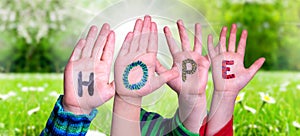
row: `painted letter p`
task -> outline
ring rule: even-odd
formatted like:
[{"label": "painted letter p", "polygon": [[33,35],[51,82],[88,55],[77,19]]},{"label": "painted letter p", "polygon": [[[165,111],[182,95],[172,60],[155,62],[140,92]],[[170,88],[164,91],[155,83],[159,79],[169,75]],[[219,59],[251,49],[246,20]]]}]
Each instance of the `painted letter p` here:
[{"label": "painted letter p", "polygon": [[[191,74],[195,73],[197,69],[197,65],[195,61],[191,59],[187,59],[183,61],[182,64],[182,79],[184,83],[186,80],[186,76],[187,74]],[[188,70],[187,67],[187,65],[189,62],[192,68]]]}]

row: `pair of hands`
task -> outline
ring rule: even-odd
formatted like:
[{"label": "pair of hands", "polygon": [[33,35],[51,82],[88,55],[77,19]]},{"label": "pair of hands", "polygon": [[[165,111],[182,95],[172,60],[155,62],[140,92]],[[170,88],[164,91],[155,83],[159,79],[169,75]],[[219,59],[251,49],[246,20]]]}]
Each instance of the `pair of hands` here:
[{"label": "pair of hands", "polygon": [[[182,52],[177,46],[168,27],[164,29],[169,48],[173,57],[173,67],[169,70],[162,66],[156,58],[158,45],[157,36],[157,27],[155,23],[151,21],[151,16],[145,16],[144,20],[137,19],[133,32],[129,32],[125,39],[116,61],[114,71],[115,81],[109,83],[110,70],[113,58],[115,38],[114,32],[110,29],[108,24],[103,25],[97,37],[98,28],[92,25],[86,39],[82,39],[78,42],[66,67],[64,75],[64,92],[63,105],[65,110],[70,111],[76,114],[88,114],[92,109],[101,105],[110,99],[114,95],[116,89],[117,95],[127,97],[140,98],[152,92],[167,82],[170,87],[179,94],[184,94],[197,96],[205,94],[205,90],[210,62],[212,62],[212,71],[215,90],[236,95],[251,79],[264,62],[264,59],[260,59],[253,64],[249,69],[245,69],[243,63],[244,53],[246,44],[247,32],[243,32],[240,40],[237,52],[235,54],[236,29],[236,25],[232,25],[228,50],[226,52],[226,36],[227,28],[223,27],[218,46],[213,48],[212,35],[208,37],[209,58],[202,56],[201,28],[199,24],[195,24],[195,31],[194,50],[190,49],[190,43],[182,21],[177,22],[182,45]],[[137,61],[141,61],[148,67],[148,79],[144,86],[138,90],[130,90],[126,88],[123,82],[123,73],[128,65]],[[196,71],[192,74],[188,74],[185,82],[182,81],[182,76],[183,70],[182,64],[185,59],[193,59],[197,66]],[[234,60],[234,65],[232,65],[230,71],[235,72],[235,78],[231,79],[222,79],[222,60]],[[128,79],[130,83],[134,83],[140,81],[143,71],[138,68],[133,68],[130,72]],[[82,86],[82,96],[79,95],[79,90]],[[80,72],[83,79],[79,81],[80,77]],[[155,76],[156,71],[159,76]],[[94,87],[89,88],[92,84]]]},{"label": "pair of hands", "polygon": [[[164,72],[159,76],[155,76],[155,64],[158,46],[157,27],[155,23],[151,21],[151,16],[145,16],[145,21],[137,19],[133,32],[129,32],[125,39],[115,65],[115,81],[109,82],[110,70],[113,58],[115,39],[115,35],[108,24],[103,25],[98,36],[97,35],[98,30],[96,26],[91,27],[86,38],[79,40],[69,60],[64,73],[64,96],[62,104],[65,110],[70,111],[76,114],[88,114],[93,109],[103,104],[115,95],[115,90],[117,90],[117,94],[123,97],[141,97],[146,95],[158,88],[166,82],[179,75],[176,71],[172,70]],[[149,69],[148,74],[149,80],[142,89],[135,91],[129,90],[124,86],[122,76],[126,66],[137,60],[142,61],[147,67]],[[134,68],[129,75],[132,83],[138,77],[144,73]],[[94,86],[89,89],[90,85]]]}]

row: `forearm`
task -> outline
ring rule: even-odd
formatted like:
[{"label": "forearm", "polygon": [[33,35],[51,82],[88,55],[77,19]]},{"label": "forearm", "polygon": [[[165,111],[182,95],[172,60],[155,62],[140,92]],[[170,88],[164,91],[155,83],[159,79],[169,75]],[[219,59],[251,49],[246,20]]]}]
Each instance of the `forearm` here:
[{"label": "forearm", "polygon": [[237,95],[226,93],[221,92],[217,91],[214,91],[213,97],[208,119],[208,122],[206,134],[209,135],[213,135],[215,134],[225,126],[231,119],[233,115],[236,96]]},{"label": "forearm", "polygon": [[189,94],[182,94],[180,95],[179,96],[179,113],[180,119],[185,127],[192,132],[197,133],[198,133],[203,121],[207,114],[206,103],[207,105],[206,99],[206,95],[204,94],[199,95]]},{"label": "forearm", "polygon": [[141,134],[140,127],[140,118],[141,98],[131,98],[121,97],[117,94],[116,93],[114,100],[113,115],[112,126],[111,135],[114,136],[129,135],[134,136],[138,136]]}]

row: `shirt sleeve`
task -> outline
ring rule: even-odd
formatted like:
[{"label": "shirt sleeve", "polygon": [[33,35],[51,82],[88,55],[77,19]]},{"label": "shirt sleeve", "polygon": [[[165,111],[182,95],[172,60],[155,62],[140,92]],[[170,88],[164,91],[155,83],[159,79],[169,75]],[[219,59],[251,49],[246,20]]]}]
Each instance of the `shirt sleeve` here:
[{"label": "shirt sleeve", "polygon": [[90,124],[92,120],[96,115],[98,111],[94,108],[89,115],[85,114],[80,115],[76,115],[70,112],[64,110],[61,102],[63,97],[61,94],[58,99],[50,116],[46,124],[46,128],[42,131],[40,135],[43,136],[53,135],[58,136],[66,136],[64,135],[71,136],[78,136],[85,135],[87,132],[89,128]]},{"label": "shirt sleeve", "polygon": [[201,136],[205,136],[207,124],[207,117],[205,117],[202,123],[202,126],[200,127],[199,134]]},{"label": "shirt sleeve", "polygon": [[221,130],[217,132],[214,136],[233,136],[233,116],[229,122],[228,120],[228,122]]},{"label": "shirt sleeve", "polygon": [[177,109],[177,111],[174,116],[175,117],[168,119],[167,117],[166,119],[164,118],[160,115],[156,113],[152,112],[147,112],[146,110],[142,109],[141,108],[140,123],[142,136],[158,135],[161,136],[165,135],[168,136],[199,136],[199,134],[195,133],[192,132],[185,128],[183,124],[181,122],[179,118],[179,114]]},{"label": "shirt sleeve", "polygon": [[[230,121],[228,121],[226,125],[215,134],[213,135],[216,136],[233,136],[233,116]],[[205,135],[205,131],[206,132],[208,128],[207,127],[206,117],[203,122],[204,122],[199,131],[200,136],[201,135]]]}]

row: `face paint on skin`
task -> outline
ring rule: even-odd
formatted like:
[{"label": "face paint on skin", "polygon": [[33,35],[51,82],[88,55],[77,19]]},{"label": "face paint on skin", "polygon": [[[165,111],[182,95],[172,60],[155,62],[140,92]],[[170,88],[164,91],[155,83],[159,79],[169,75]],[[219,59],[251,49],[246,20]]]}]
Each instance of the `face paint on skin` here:
[{"label": "face paint on skin", "polygon": [[[125,70],[123,74],[123,82],[126,88],[130,90],[138,90],[142,88],[146,83],[148,79],[148,69],[146,65],[147,64],[145,64],[141,61],[137,61],[135,62],[134,62],[128,65]],[[136,67],[139,66],[142,68],[143,74],[142,78],[140,82],[134,84],[130,84],[128,80],[128,76],[131,70],[135,67]]]},{"label": "face paint on skin", "polygon": [[235,78],[235,74],[231,74],[227,75],[227,72],[230,71],[230,67],[226,67],[229,65],[233,65],[234,64],[234,60],[223,60],[222,63],[222,75],[223,79],[228,79]]},{"label": "face paint on skin", "polygon": [[94,92],[94,75],[93,71],[91,74],[90,72],[89,81],[82,81],[82,72],[80,71],[78,75],[78,96],[82,97],[83,95],[83,86],[88,86],[88,92],[90,96],[93,96]]},{"label": "face paint on skin", "polygon": [[[195,61],[191,59],[187,59],[183,61],[182,64],[182,78],[183,82],[185,82],[187,77],[186,76],[187,74],[191,74],[195,73],[197,69],[197,65]],[[187,64],[190,63],[192,67],[189,71],[187,68]]]}]

